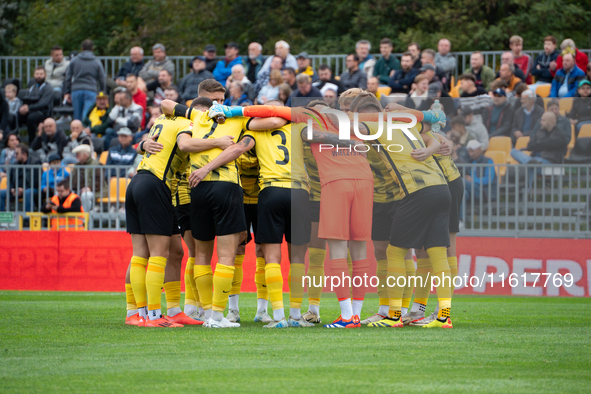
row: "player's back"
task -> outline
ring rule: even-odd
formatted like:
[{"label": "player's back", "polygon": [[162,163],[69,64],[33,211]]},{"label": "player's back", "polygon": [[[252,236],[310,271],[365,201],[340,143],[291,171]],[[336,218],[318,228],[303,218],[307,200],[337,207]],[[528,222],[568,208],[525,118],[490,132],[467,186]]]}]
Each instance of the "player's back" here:
[{"label": "player's back", "polygon": [[243,154],[236,160],[238,165],[240,178],[244,195],[244,204],[256,204],[258,201],[258,196],[260,189],[258,180],[259,174],[259,164],[258,159],[254,150],[249,150]]},{"label": "player's back", "polygon": [[[433,158],[441,170],[445,178],[448,183],[453,181],[461,176],[461,175],[455,164],[449,155],[446,156],[434,153]],[[431,131],[426,132],[433,138],[440,139]]]}]

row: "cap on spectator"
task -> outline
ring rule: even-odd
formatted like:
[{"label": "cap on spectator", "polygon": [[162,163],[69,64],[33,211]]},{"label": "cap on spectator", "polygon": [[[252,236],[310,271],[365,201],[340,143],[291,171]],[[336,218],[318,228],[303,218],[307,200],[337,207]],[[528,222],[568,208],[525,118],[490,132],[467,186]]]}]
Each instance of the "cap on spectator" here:
[{"label": "cap on spectator", "polygon": [[579,82],[578,88],[579,88],[586,84],[591,86],[591,82],[588,80],[583,80]]},{"label": "cap on spectator", "polygon": [[216,52],[216,48],[215,45],[211,44],[207,44],[209,45],[206,45],[204,51],[207,52]]},{"label": "cap on spectator", "polygon": [[197,61],[197,59],[205,62],[206,60],[205,56],[194,56],[191,62],[191,65],[196,59]]},{"label": "cap on spectator", "polygon": [[299,59],[299,58],[310,59],[310,58],[308,53],[304,51],[299,54],[298,54],[296,58]]},{"label": "cap on spectator", "polygon": [[428,93],[431,97],[431,95],[435,95],[439,92],[442,91],[442,87],[440,83],[434,82],[433,82],[428,85]]},{"label": "cap on spectator", "polygon": [[133,136],[131,135],[133,135],[132,131],[128,128],[127,127],[123,127],[117,131],[117,135]]},{"label": "cap on spectator", "polygon": [[506,97],[506,93],[504,89],[500,88],[498,88],[492,92],[494,95],[503,96],[501,97]]},{"label": "cap on spectator", "polygon": [[83,153],[91,154],[91,149],[90,145],[84,144],[80,144],[82,145],[79,145],[72,150],[72,153],[76,154],[80,152],[85,152]]},{"label": "cap on spectator", "polygon": [[47,157],[47,162],[50,163],[57,160],[58,161],[60,161],[60,156],[56,153],[50,153]]},{"label": "cap on spectator", "polygon": [[237,49],[237,50],[239,49],[239,45],[235,42],[230,42],[226,44],[225,43],[224,48],[226,48],[233,47]]},{"label": "cap on spectator", "polygon": [[97,94],[96,98],[108,98],[108,95],[103,91],[99,91]]},{"label": "cap on spectator", "polygon": [[470,140],[466,146],[468,150],[474,150],[478,149],[482,147],[481,143],[477,140]]},{"label": "cap on spectator", "polygon": [[424,65],[418,70],[421,72],[423,72],[429,70],[435,71],[435,67],[432,65],[428,63]]}]

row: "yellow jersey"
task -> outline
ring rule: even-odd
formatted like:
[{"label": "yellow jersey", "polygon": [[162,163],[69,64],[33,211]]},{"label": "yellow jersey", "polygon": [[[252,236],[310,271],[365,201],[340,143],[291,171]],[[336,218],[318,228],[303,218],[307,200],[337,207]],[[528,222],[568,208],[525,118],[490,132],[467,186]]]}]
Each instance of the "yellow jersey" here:
[{"label": "yellow jersey", "polygon": [[310,195],[309,197],[310,201],[315,201],[319,202],[321,193],[321,186],[317,162],[316,161],[312,151],[309,143],[304,143],[304,162],[310,186]]},{"label": "yellow jersey", "polygon": [[188,153],[181,152],[177,144],[177,137],[181,134],[186,133],[191,135],[193,131],[192,122],[186,118],[180,117],[161,115],[154,124],[149,133],[149,137],[157,136],[155,140],[163,145],[162,150],[156,154],[145,153],[136,171],[144,170],[152,172],[155,176],[164,181],[172,192],[173,187],[172,185],[177,173],[183,173],[186,169],[188,165]]},{"label": "yellow jersey", "polygon": [[255,140],[255,145],[254,149],[258,159],[260,168],[259,183],[261,191],[266,187],[275,187],[310,190],[307,173],[305,169],[304,160],[303,142],[299,134],[292,138],[292,125],[289,123],[281,127],[273,130],[263,131],[249,131],[245,133],[243,138],[249,136]]},{"label": "yellow jersey", "polygon": [[[433,156],[434,160],[441,170],[447,182],[449,183],[460,177],[461,175],[455,164],[451,158],[451,156],[445,156],[435,153]],[[439,139],[436,134],[431,131],[426,132],[433,138]]]},{"label": "yellow jersey", "polygon": [[186,166],[186,169],[184,173],[177,172],[173,180],[171,189],[173,206],[177,206],[190,204],[191,200],[190,193],[191,189],[188,178],[190,174],[190,166]]},{"label": "yellow jersey", "polygon": [[[378,139],[369,143],[370,145],[374,146],[387,166],[392,168],[391,174],[394,181],[398,183],[400,187],[397,199],[401,199],[417,191],[429,186],[442,185],[447,184],[442,172],[431,155],[425,161],[418,161],[411,156],[411,152],[416,149],[424,148],[425,144],[419,132],[420,125],[414,127],[409,130],[416,140],[411,139],[399,129],[394,129],[392,133],[392,140],[388,140],[385,130]],[[371,135],[376,134],[379,126],[377,122],[363,122]]]},{"label": "yellow jersey", "polygon": [[[233,136],[236,143],[244,130],[248,130],[248,123],[251,118],[243,117],[237,117],[226,119],[225,124],[218,124],[208,117],[207,112],[193,110],[190,115],[193,122],[193,132],[192,137],[204,139],[213,138],[218,138],[227,135]],[[236,161],[232,161],[213,170],[202,180],[204,181],[224,181],[241,185]],[[218,148],[213,148],[200,152],[190,154],[190,161],[191,169],[194,170],[201,168],[209,163],[224,151]]]},{"label": "yellow jersey", "polygon": [[370,148],[367,153],[367,158],[374,177],[374,202],[379,203],[386,203],[398,200],[400,200],[400,186],[395,182],[391,174],[392,168],[383,161],[375,147],[367,144]]},{"label": "yellow jersey", "polygon": [[258,196],[260,189],[258,181],[259,173],[259,162],[254,150],[250,150],[241,155],[237,160],[238,168],[244,194],[244,204],[258,204]]}]

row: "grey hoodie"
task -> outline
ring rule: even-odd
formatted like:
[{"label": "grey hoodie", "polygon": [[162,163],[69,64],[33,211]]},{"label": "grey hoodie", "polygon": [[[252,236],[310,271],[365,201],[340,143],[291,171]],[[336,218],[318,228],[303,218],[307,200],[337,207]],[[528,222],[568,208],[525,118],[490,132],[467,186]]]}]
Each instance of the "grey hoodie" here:
[{"label": "grey hoodie", "polygon": [[83,51],[73,59],[67,69],[63,87],[63,94],[72,93],[72,91],[85,90],[93,91],[94,92],[106,90],[106,82],[104,69],[100,61],[97,59],[92,51]]}]

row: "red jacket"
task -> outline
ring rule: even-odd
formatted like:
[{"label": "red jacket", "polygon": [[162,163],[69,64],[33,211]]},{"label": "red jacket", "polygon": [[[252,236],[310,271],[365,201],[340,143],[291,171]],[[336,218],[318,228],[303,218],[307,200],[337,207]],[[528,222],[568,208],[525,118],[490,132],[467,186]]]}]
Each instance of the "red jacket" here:
[{"label": "red jacket", "polygon": [[143,108],[141,123],[141,129],[143,130],[145,127],[145,116],[147,108],[147,97],[146,93],[139,89],[138,88],[136,94],[132,96],[132,98],[133,102],[139,105]]}]

